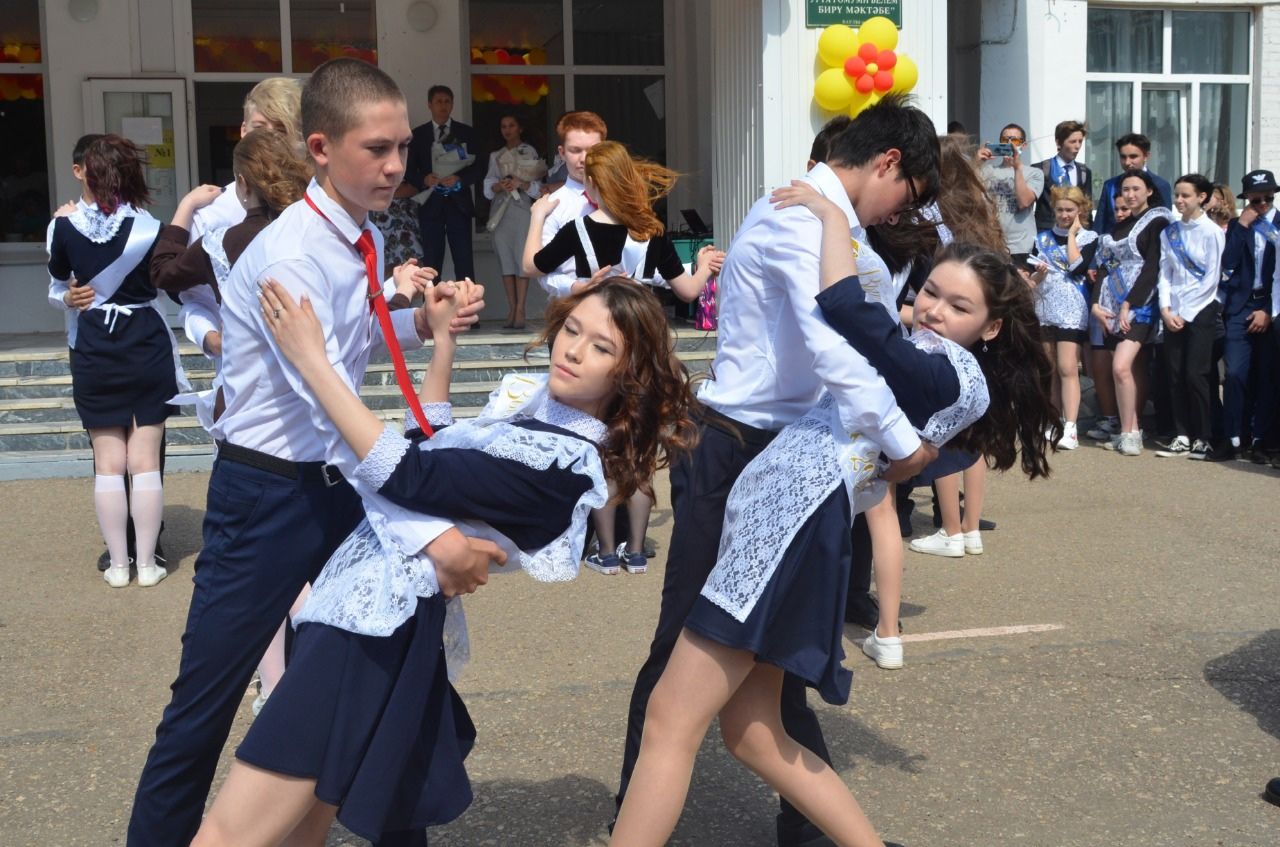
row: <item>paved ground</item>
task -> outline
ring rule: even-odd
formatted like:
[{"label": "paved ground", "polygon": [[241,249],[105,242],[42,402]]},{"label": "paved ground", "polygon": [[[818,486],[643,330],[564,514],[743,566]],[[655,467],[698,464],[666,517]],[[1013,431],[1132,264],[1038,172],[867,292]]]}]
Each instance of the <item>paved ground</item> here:
[{"label": "paved ground", "polygon": [[[1011,477],[992,479],[988,515],[1000,523],[982,557],[948,561],[908,554],[906,626],[909,635],[1023,624],[1059,624],[1062,630],[1005,636],[910,643],[904,671],[881,672],[846,642],[856,676],[851,704],[819,709],[839,769],[885,836],[911,845],[1098,845],[1271,847],[1280,842],[1280,810],[1260,799],[1261,787],[1280,772],[1280,549],[1276,520],[1280,473],[1247,466],[1119,457],[1091,447],[1059,458],[1053,480],[1032,485]],[[0,484],[0,519],[6,546],[0,604],[0,844],[58,846],[121,844],[135,782],[177,661],[207,476],[176,473],[169,478],[166,541],[178,569],[157,589],[108,590],[92,567],[100,548],[87,479]],[[655,618],[670,511],[661,510],[651,534],[661,546],[657,566],[646,577],[585,575],[571,585],[541,586],[519,576],[501,577],[468,602],[475,660],[461,687],[481,733],[470,764],[477,800],[463,819],[433,835],[433,845],[590,845],[600,843],[611,810],[628,696]],[[688,845],[770,845],[775,802],[770,792],[724,754],[713,739],[703,749],[687,809],[673,843]],[[242,736],[250,717],[247,697],[232,742]],[[364,843],[335,830],[330,845]]]}]

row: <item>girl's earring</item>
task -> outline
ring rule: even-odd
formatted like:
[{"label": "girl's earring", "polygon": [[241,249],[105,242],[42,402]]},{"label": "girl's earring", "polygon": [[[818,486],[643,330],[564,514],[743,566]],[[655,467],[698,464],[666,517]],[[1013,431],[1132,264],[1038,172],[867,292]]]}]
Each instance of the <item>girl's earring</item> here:
[{"label": "girl's earring", "polygon": [[984,340],[982,351],[984,353],[988,352],[988,343]]}]

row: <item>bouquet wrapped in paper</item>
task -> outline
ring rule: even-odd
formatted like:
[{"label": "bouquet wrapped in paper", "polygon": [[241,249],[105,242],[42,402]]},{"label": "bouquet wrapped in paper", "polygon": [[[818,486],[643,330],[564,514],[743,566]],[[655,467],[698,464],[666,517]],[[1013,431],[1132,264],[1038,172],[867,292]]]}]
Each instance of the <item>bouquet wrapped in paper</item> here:
[{"label": "bouquet wrapped in paper", "polygon": [[[513,148],[504,148],[494,154],[498,172],[502,178],[510,178],[531,183],[545,175],[547,171],[547,165],[530,145],[522,143]],[[487,229],[492,233],[497,227],[510,203],[522,204],[521,192],[517,187],[496,196],[490,213]]]},{"label": "bouquet wrapped in paper", "polygon": [[[441,179],[457,174],[476,161],[476,155],[468,152],[465,145],[447,139],[433,143],[431,156],[432,166],[432,174]],[[413,199],[420,204],[425,203],[432,191],[443,194],[451,194],[463,190],[462,182],[458,182],[448,187],[438,184],[432,189],[428,189],[414,195]]]}]

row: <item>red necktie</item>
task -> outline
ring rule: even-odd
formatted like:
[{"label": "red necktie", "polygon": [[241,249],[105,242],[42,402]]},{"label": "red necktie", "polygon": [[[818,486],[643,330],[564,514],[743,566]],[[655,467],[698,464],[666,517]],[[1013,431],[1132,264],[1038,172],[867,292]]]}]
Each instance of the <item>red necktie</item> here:
[{"label": "red necktie", "polygon": [[583,195],[584,199],[588,207],[593,211],[598,210],[598,205],[592,200],[584,188]]},{"label": "red necktie", "polygon": [[[378,257],[371,230],[363,230],[355,245],[363,260],[367,273],[370,307],[378,319],[392,362],[396,380],[416,421],[426,436],[431,437],[434,433],[427,420],[409,375],[401,349],[392,324],[389,311],[378,274]],[[314,211],[327,221],[328,217],[322,212],[309,195],[304,195],[305,200]]]}]

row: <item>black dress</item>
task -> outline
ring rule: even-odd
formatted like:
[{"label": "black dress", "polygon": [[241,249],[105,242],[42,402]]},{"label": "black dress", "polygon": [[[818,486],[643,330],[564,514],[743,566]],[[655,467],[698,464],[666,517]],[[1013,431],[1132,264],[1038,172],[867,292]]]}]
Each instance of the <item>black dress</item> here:
[{"label": "black dress", "polygon": [[[105,303],[109,308],[94,308],[78,313],[74,343],[70,351],[74,403],[86,429],[160,424],[178,410],[166,402],[178,393],[177,366],[172,337],[160,312],[150,305],[157,295],[149,274],[151,250],[128,272],[119,288]],[[50,244],[49,272],[53,278],[66,281],[74,274],[78,285],[93,284],[94,278],[122,254],[137,218],[125,218],[113,238],[103,243],[94,243],[76,228],[69,217],[55,218]]]},{"label": "black dress", "polygon": [[[477,737],[474,725],[448,677],[443,642],[446,600],[439,594],[418,600],[413,616],[387,637],[358,634],[323,623],[305,622],[299,626],[289,668],[236,752],[237,758],[256,767],[317,781],[316,798],[338,807],[338,820],[355,834],[375,842],[384,834],[444,824],[460,816],[473,798],[463,762]],[[408,450],[378,492],[400,506],[448,519],[485,521],[525,551],[547,544],[565,531],[580,497],[592,487],[588,478],[568,467],[539,470],[473,449]],[[511,420],[512,425],[579,438],[575,433],[533,419]]]}]

